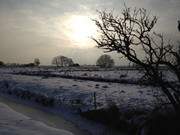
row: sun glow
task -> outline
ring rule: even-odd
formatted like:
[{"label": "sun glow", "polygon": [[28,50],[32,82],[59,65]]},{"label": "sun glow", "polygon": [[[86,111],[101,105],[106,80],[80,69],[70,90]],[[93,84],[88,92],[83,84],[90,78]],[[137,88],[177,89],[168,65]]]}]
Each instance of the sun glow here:
[{"label": "sun glow", "polygon": [[91,40],[90,38],[96,34],[96,28],[93,22],[89,17],[85,16],[75,15],[77,16],[72,16],[68,19],[68,23],[66,24],[68,28],[68,34],[67,32],[68,37],[80,47],[90,47],[90,40]]}]

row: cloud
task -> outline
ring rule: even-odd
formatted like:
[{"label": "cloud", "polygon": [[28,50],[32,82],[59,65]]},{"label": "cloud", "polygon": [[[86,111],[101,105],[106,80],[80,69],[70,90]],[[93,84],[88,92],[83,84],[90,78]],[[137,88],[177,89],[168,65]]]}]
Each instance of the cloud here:
[{"label": "cloud", "polygon": [[[152,14],[157,15],[159,19],[156,30],[160,32],[166,33],[167,36],[175,41],[180,39],[180,35],[177,29],[177,20],[180,19],[180,2],[179,0],[112,0],[48,0],[0,0],[0,57],[5,61],[9,61],[20,60],[16,57],[20,57],[21,62],[24,62],[34,58],[35,57],[39,57],[45,60],[41,63],[47,64],[50,63],[50,60],[53,55],[57,55],[59,53],[63,53],[68,56],[73,57],[82,64],[95,63],[96,57],[102,54],[102,50],[94,49],[96,48],[86,49],[82,49],[71,46],[75,45],[71,41],[65,34],[65,28],[64,23],[67,18],[73,15],[88,15],[91,19],[96,14],[96,10],[110,10],[114,9],[118,14],[124,5],[124,1],[126,2],[127,6],[136,7],[142,7],[146,8],[151,11]],[[91,60],[88,59],[90,55]]]}]

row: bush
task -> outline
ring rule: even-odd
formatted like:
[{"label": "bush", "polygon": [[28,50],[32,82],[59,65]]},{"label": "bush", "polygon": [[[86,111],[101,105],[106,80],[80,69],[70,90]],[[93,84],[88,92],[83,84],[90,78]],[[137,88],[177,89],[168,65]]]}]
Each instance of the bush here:
[{"label": "bush", "polygon": [[125,130],[129,130],[129,126],[128,122],[123,116],[120,112],[118,108],[116,107],[118,106],[111,106],[110,108],[94,110],[90,110],[86,112],[81,112],[81,116],[86,117],[88,119],[96,121],[108,126],[112,128],[125,131]]},{"label": "bush", "polygon": [[0,61],[0,67],[5,66],[4,62]]}]

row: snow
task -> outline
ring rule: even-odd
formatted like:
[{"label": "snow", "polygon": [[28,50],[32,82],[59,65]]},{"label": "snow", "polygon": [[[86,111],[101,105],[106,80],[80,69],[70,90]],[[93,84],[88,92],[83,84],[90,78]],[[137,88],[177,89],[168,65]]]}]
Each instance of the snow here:
[{"label": "snow", "polygon": [[73,135],[73,134],[67,131],[54,128],[48,126],[41,122],[37,121],[34,120],[17,112],[16,112],[10,108],[6,105],[2,103],[0,103],[0,134],[9,135]]},{"label": "snow", "polygon": [[[18,68],[10,68],[0,69],[0,72],[9,73],[13,73],[17,74],[22,73],[26,73],[32,75],[38,75],[53,76],[62,77],[60,76],[66,77],[70,77],[74,78],[78,77],[84,79],[92,79],[90,80],[96,79],[98,80],[103,79],[111,81],[109,82],[125,80],[129,83],[138,82],[141,78],[143,75],[143,73],[138,70],[134,69],[125,69],[121,70],[117,69],[99,69],[101,68],[91,69],[71,68],[58,68],[60,69],[52,68],[42,68],[44,67],[38,68],[20,68],[16,67]],[[172,72],[164,70],[163,73],[164,79],[168,79],[168,81],[177,81],[177,79]]]},{"label": "snow", "polygon": [[[1,75],[0,80],[0,89],[4,88],[3,83],[4,81],[8,82],[9,88],[12,91],[29,91],[29,92],[47,96],[47,97],[51,97],[57,101],[63,104],[75,107],[75,108],[85,110],[94,109],[94,99],[93,95],[95,94],[98,107],[100,108],[104,108],[108,106],[108,102],[111,101],[115,103],[119,107],[127,109],[127,105],[130,108],[142,108],[149,109],[153,108],[153,105],[156,99],[154,96],[154,92],[153,89],[158,89],[150,86],[144,86],[129,84],[124,84],[108,82],[99,82],[86,80],[70,79],[63,78],[59,77],[50,77],[46,78],[39,76],[12,75],[11,72],[30,72],[37,71],[42,72],[43,69],[31,68],[19,68],[17,69],[1,69],[0,71]],[[123,74],[127,74],[128,78],[132,77],[136,78],[140,77],[140,73],[136,70],[108,71],[75,71],[69,72],[67,73],[72,75],[81,76],[86,73],[88,77],[98,73],[98,76],[103,75],[108,78],[115,78]],[[55,70],[51,69],[51,73],[57,74],[59,73],[63,73],[66,71],[59,72]],[[168,71],[169,78],[174,78],[170,76]]]},{"label": "snow", "polygon": [[[43,72],[46,76],[46,74],[63,74],[75,76],[88,76],[110,78],[117,78],[121,76],[127,79],[136,79],[141,77],[140,73],[134,70],[133,71],[129,70],[115,71],[81,71],[77,70],[71,71],[59,71],[50,69],[26,68],[8,69],[0,69],[0,93],[8,93],[16,95],[22,97],[22,93],[27,92],[34,96],[30,100],[33,102],[41,98],[54,99],[55,103],[55,108],[57,108],[59,113],[61,113],[67,120],[71,121],[83,129],[87,130],[94,135],[103,135],[106,131],[102,126],[97,123],[89,122],[78,115],[79,111],[85,111],[94,109],[94,94],[96,99],[96,104],[98,108],[107,108],[112,103],[117,105],[121,111],[127,111],[131,109],[142,109],[148,111],[153,109],[157,102],[157,98],[154,96],[163,96],[163,94],[159,92],[155,92],[157,88],[149,86],[143,86],[132,84],[126,84],[107,82],[101,82],[86,80],[72,79],[74,78],[69,79],[58,77],[29,76],[17,74],[13,74],[11,73],[25,72],[29,73],[38,72]],[[169,77],[174,81],[174,77],[168,73]],[[167,100],[167,99],[163,97],[163,100]]]},{"label": "snow", "polygon": [[[133,85],[114,83],[97,82],[91,81],[76,80],[72,79],[56,78],[51,78],[43,79],[40,77],[30,76],[16,75],[4,74],[0,79],[0,88],[1,90],[4,86],[3,82],[5,81],[9,83],[9,89],[12,91],[18,90],[19,91],[30,91],[30,92],[51,97],[64,104],[73,105],[73,102],[79,100],[81,107],[81,109],[93,109],[93,94],[96,93],[96,97],[97,103],[99,108],[103,108],[108,106],[107,105],[108,100],[112,100],[117,105],[123,107],[123,103],[126,106],[140,107],[144,107],[144,104],[149,103],[153,103],[154,99],[152,95],[152,87],[145,87],[137,85]],[[152,106],[147,106],[147,110],[150,107]]]}]

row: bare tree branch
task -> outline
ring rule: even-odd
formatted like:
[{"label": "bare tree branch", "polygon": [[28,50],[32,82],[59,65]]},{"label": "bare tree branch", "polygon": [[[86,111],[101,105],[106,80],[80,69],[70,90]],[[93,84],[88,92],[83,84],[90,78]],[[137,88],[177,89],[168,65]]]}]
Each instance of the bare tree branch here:
[{"label": "bare tree branch", "polygon": [[[104,49],[108,52],[116,51],[116,52],[121,54],[130,61],[141,67],[145,72],[144,77],[150,80],[156,85],[160,86],[162,91],[165,93],[169,100],[171,102],[175,109],[180,111],[180,103],[177,101],[180,96],[177,96],[180,88],[176,86],[180,85],[180,52],[177,52],[171,44],[166,44],[165,40],[163,35],[153,32],[153,29],[156,24],[158,20],[156,16],[150,16],[146,9],[140,8],[141,9],[134,8],[136,9],[127,8],[126,5],[121,14],[122,15],[116,16],[111,12],[107,13],[109,12],[104,11],[102,12],[98,11],[99,15],[99,19],[93,20],[98,28],[100,37],[92,39],[96,42],[98,48]],[[166,83],[163,78],[161,69],[162,65],[169,69],[169,71],[173,73],[178,79],[178,85],[176,85],[170,83]],[[144,57],[138,54],[144,53]],[[136,50],[137,46],[140,50]]]}]

